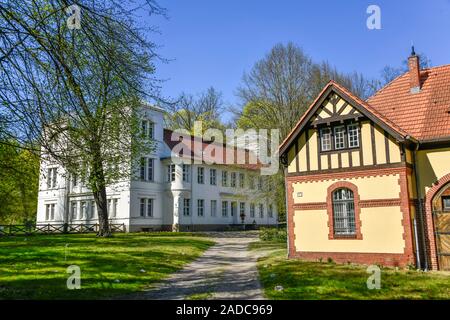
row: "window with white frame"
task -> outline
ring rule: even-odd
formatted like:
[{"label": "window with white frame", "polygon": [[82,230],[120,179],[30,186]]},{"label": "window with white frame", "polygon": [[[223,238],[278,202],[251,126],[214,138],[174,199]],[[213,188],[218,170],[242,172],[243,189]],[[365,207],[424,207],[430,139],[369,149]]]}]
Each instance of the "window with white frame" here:
[{"label": "window with white frame", "polygon": [[264,218],[264,208],[263,204],[259,204],[259,216],[260,218]]},{"label": "window with white frame", "polygon": [[217,200],[211,200],[210,204],[211,206],[211,216],[214,217],[217,215]]},{"label": "window with white frame", "polygon": [[240,217],[245,216],[245,204],[244,202],[240,202]]},{"label": "window with white frame", "polygon": [[360,144],[359,139],[360,134],[359,133],[359,125],[357,124],[351,124],[347,126],[348,143],[348,147],[350,148],[359,147]]},{"label": "window with white frame", "polygon": [[87,214],[87,202],[85,201],[81,201],[80,208],[80,219],[85,219]]},{"label": "window with white frame", "polygon": [[117,216],[118,200],[119,199],[113,199],[112,202],[113,206],[112,213],[112,217],[116,217]]},{"label": "window with white frame", "polygon": [[190,165],[184,164],[182,166],[183,173],[182,171],[183,182],[189,182],[190,180]]},{"label": "window with white frame", "polygon": [[341,188],[333,191],[333,229],[335,235],[355,235],[356,233],[355,215],[354,196],[353,192],[349,189],[345,188]]},{"label": "window with white frame", "polygon": [[148,138],[153,139],[154,137],[154,123],[148,120],[143,120],[141,123],[141,131],[144,138]]},{"label": "window with white frame", "polygon": [[167,180],[168,182],[172,182],[175,181],[175,164],[171,164],[167,166]]},{"label": "window with white frame", "polygon": [[227,217],[228,215],[228,202],[226,201],[222,201],[222,217]]},{"label": "window with white frame", "polygon": [[154,159],[152,158],[143,157],[141,158],[140,175],[140,179],[143,181],[153,181],[154,179]]},{"label": "window with white frame", "polygon": [[188,198],[184,198],[183,201],[183,216],[190,216],[190,199]]},{"label": "window with white frame", "polygon": [[332,148],[332,138],[331,129],[329,128],[322,128],[320,131],[321,150],[322,151],[330,151]]},{"label": "window with white frame", "polygon": [[150,198],[140,198],[140,217],[153,217],[154,199]]},{"label": "window with white frame", "polygon": [[53,168],[48,168],[47,171],[47,187],[48,189],[52,189],[57,187],[57,168],[55,167]]},{"label": "window with white frame", "polygon": [[204,215],[204,199],[198,199],[197,202],[197,214],[199,217],[203,217]]},{"label": "window with white frame", "polygon": [[215,185],[217,184],[216,169],[210,169],[210,185]]},{"label": "window with white frame", "polygon": [[263,190],[263,177],[259,176],[258,179],[258,190]]},{"label": "window with white frame", "polygon": [[345,126],[336,126],[338,127],[334,127],[334,142],[335,148],[336,150],[340,149],[344,149],[346,147],[345,144]]},{"label": "window with white frame", "polygon": [[204,168],[202,167],[198,167],[197,170],[197,180],[198,184],[204,184]]},{"label": "window with white frame", "polygon": [[271,203],[268,207],[268,216],[269,218],[273,218],[273,206]]},{"label": "window with white frame", "polygon": [[254,189],[255,187],[255,177],[253,175],[249,175],[248,179],[249,181],[249,187],[250,189]]},{"label": "window with white frame", "polygon": [[78,214],[77,210],[78,206],[77,205],[77,201],[71,201],[70,211],[72,219],[72,220],[76,220],[77,218],[77,212]]},{"label": "window with white frame", "polygon": [[239,173],[239,186],[240,188],[244,188],[245,184],[245,174],[243,173]]},{"label": "window with white frame", "polygon": [[90,202],[89,209],[89,219],[93,219],[95,217],[96,211],[96,206],[95,201],[91,200]]},{"label": "window with white frame", "polygon": [[54,204],[46,204],[46,211],[45,220],[50,221],[54,220],[55,218],[55,210],[56,204],[52,203]]},{"label": "window with white frame", "polygon": [[256,204],[252,203],[250,205],[250,217],[253,218],[255,217],[255,205]]},{"label": "window with white frame", "polygon": [[223,187],[227,187],[228,185],[228,172],[224,170],[222,172],[222,185]]},{"label": "window with white frame", "polygon": [[236,188],[236,172],[232,172],[231,174],[230,181],[230,186],[234,188],[235,186]]}]

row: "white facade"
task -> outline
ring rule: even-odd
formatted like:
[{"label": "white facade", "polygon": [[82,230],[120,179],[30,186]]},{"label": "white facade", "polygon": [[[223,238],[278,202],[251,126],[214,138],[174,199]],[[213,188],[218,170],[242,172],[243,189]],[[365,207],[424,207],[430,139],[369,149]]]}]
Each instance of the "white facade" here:
[{"label": "white facade", "polygon": [[[135,179],[117,184],[107,189],[110,222],[116,224],[124,224],[128,231],[175,230],[206,230],[223,229],[230,225],[247,224],[268,225],[277,224],[277,213],[275,204],[268,200],[267,194],[263,191],[264,187],[263,179],[259,174],[259,170],[250,170],[240,166],[195,164],[182,164],[172,160],[170,147],[164,140],[163,111],[157,108],[146,107],[143,121],[148,120],[149,127],[153,128],[152,133],[156,146],[153,152],[145,156],[144,165],[139,172],[143,179]],[[98,223],[93,195],[79,181],[75,182],[65,174],[64,168],[42,162],[38,201],[37,224],[93,224]],[[241,218],[241,212],[245,214],[244,222]],[[263,186],[258,186],[260,180]]]}]

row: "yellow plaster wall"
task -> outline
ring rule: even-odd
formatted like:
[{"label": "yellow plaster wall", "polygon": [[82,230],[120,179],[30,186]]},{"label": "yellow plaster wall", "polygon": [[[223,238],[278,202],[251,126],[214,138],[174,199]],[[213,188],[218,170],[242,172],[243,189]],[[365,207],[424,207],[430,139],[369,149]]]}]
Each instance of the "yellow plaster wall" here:
[{"label": "yellow plaster wall", "polygon": [[385,164],[387,163],[386,152],[386,148],[384,132],[377,126],[375,126],[374,134],[375,138],[376,156],[377,164]]},{"label": "yellow plaster wall", "polygon": [[328,239],[329,230],[327,225],[328,221],[328,215],[326,210],[295,211],[294,216],[295,247],[296,251],[313,252],[358,252],[381,253],[403,253],[405,244],[403,237],[402,214],[399,207],[384,207],[380,208],[363,208],[360,215],[361,223],[361,232],[363,236],[363,240],[332,240]]},{"label": "yellow plaster wall", "polygon": [[[361,200],[386,199],[398,199],[400,193],[399,178],[399,174],[392,174],[394,175],[359,178],[353,178],[339,179],[339,181],[347,181],[355,184],[358,188]],[[325,180],[327,181],[301,182],[292,183],[293,191],[292,198],[293,196],[294,203],[326,202],[327,192],[328,187],[336,181]],[[296,197],[300,191],[304,195],[301,197]]]},{"label": "yellow plaster wall", "polygon": [[341,156],[341,164],[343,168],[345,168],[349,167],[349,157],[348,153],[342,153]]},{"label": "yellow plaster wall", "polygon": [[334,169],[339,168],[338,155],[339,154],[333,153],[335,154],[331,154],[331,168]]},{"label": "yellow plaster wall", "polygon": [[299,163],[299,171],[302,172],[307,171],[307,162],[306,143],[306,137],[305,133],[302,133],[299,139],[299,144],[298,148],[299,152],[298,151]]},{"label": "yellow plaster wall", "polygon": [[394,141],[392,137],[389,136],[389,146],[390,162],[393,163],[397,163],[401,162],[401,154],[399,146],[399,144]]},{"label": "yellow plaster wall", "polygon": [[417,157],[416,161],[417,161],[419,176],[419,180],[421,193],[420,197],[423,197],[432,185],[441,178],[446,175],[450,173],[450,148],[444,148],[440,149],[435,149],[418,151]]}]

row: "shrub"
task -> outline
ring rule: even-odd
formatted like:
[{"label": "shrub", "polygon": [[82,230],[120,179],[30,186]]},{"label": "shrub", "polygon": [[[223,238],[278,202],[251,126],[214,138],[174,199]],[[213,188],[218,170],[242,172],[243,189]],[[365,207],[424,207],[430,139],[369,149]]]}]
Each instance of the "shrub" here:
[{"label": "shrub", "polygon": [[259,234],[259,238],[263,241],[278,241],[282,242],[287,240],[287,233],[286,229],[268,228],[261,228]]}]

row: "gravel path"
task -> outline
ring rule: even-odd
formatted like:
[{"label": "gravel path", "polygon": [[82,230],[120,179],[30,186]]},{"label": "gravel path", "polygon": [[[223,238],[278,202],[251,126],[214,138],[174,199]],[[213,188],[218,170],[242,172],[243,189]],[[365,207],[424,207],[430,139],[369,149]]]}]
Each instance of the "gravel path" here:
[{"label": "gravel path", "polygon": [[256,232],[211,232],[206,234],[217,243],[207,250],[203,255],[180,271],[172,275],[163,282],[155,286],[155,288],[133,296],[129,299],[148,299],[152,300],[165,299],[173,300],[194,298],[209,299],[264,299],[256,266],[257,255],[247,249],[249,243],[257,240],[258,236]]}]

